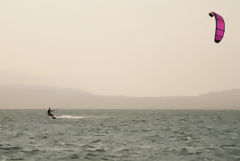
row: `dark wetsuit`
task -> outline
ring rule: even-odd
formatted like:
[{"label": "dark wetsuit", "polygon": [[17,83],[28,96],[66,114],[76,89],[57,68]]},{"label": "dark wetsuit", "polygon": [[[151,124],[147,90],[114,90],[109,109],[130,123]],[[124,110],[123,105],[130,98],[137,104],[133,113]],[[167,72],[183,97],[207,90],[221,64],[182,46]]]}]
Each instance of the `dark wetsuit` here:
[{"label": "dark wetsuit", "polygon": [[51,116],[52,118],[56,118],[55,117],[51,112],[55,110],[51,110],[49,107],[48,112],[48,116]]}]

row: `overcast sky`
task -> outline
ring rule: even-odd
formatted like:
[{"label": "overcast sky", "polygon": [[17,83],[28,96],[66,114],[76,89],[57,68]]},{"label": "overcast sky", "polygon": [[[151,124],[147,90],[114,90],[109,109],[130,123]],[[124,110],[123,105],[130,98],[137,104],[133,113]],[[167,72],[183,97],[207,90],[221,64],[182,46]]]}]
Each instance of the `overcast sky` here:
[{"label": "overcast sky", "polygon": [[[210,91],[240,88],[240,9],[240,0],[133,0],[7,0],[0,2],[0,84],[48,85],[48,86],[77,88],[97,94],[112,95],[143,96],[157,96],[194,95]],[[223,41],[218,44],[214,43],[215,20],[207,15],[211,10],[224,16],[226,24],[226,31]]]}]

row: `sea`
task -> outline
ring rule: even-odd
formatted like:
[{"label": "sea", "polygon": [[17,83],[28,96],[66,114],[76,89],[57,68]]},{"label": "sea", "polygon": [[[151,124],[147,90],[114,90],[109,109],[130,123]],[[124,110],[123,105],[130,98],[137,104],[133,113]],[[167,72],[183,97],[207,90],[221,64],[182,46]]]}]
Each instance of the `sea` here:
[{"label": "sea", "polygon": [[240,110],[81,110],[55,109],[54,113],[57,119],[53,119],[47,116],[47,109],[45,110],[0,110],[0,161],[20,160],[35,161],[72,161],[76,160],[89,161],[240,161]]}]

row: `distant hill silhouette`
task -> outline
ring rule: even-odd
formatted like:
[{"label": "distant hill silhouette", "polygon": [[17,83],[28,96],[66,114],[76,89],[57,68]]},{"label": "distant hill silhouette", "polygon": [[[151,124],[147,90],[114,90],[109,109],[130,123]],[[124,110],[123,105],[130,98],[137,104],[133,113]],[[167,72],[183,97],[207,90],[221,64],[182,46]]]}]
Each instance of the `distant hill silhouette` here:
[{"label": "distant hill silhouette", "polygon": [[86,92],[80,90],[64,88],[57,88],[42,86],[37,86],[9,85],[5,86],[1,85],[0,88],[0,108],[32,108],[30,109],[46,108],[50,107],[55,108],[64,108],[73,109],[77,108],[82,109],[240,109],[240,89],[229,90],[225,91],[216,92],[212,92],[195,96],[184,96],[162,97],[137,97],[115,96],[106,96],[96,95]]}]

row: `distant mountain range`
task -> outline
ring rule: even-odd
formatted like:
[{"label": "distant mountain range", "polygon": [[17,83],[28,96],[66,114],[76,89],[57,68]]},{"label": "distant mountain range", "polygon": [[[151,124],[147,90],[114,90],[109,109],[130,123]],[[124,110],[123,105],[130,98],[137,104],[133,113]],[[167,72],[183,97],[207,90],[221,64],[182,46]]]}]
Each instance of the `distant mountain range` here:
[{"label": "distant mountain range", "polygon": [[12,86],[8,85],[6,86],[0,85],[0,109],[11,108],[17,109],[28,108],[35,109],[52,107],[53,108],[80,109],[240,109],[240,89],[229,90],[225,91],[216,92],[212,92],[195,96],[184,96],[162,97],[137,97],[115,96],[107,96],[97,95],[86,92],[80,90],[64,88],[57,88],[42,86],[30,86],[16,85]]}]

